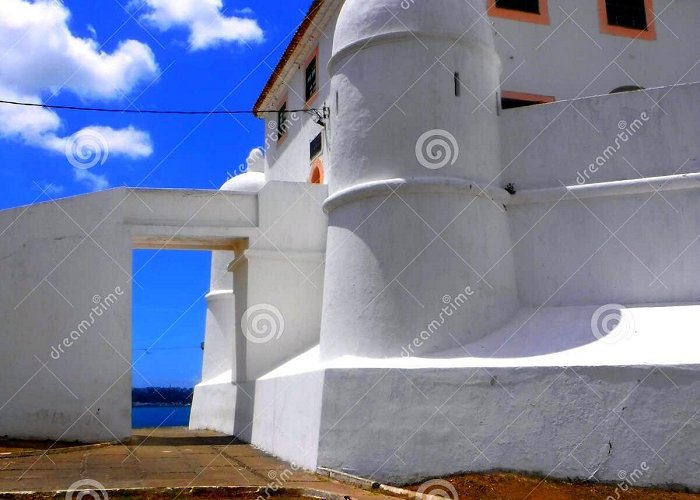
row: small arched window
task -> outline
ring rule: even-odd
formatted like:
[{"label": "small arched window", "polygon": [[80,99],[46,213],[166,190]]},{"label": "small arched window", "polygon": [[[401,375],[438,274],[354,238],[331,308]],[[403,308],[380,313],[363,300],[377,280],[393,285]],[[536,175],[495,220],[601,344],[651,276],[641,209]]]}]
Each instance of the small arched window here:
[{"label": "small arched window", "polygon": [[323,184],[325,176],[324,171],[322,157],[318,157],[311,163],[311,172],[309,178],[309,182],[313,184]]}]

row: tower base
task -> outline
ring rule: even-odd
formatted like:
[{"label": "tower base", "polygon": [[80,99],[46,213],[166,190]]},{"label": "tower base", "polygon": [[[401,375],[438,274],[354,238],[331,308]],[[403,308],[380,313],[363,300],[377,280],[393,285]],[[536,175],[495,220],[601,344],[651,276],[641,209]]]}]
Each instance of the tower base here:
[{"label": "tower base", "polygon": [[[565,328],[573,345],[563,350],[520,357],[450,358],[399,358],[380,360],[346,357],[323,364],[317,347],[262,378],[242,386],[250,396],[245,402],[238,393],[235,427],[238,435],[264,450],[309,469],[325,467],[392,484],[406,484],[433,477],[465,472],[508,470],[552,477],[617,482],[630,474],[636,486],[679,486],[699,490],[697,451],[700,446],[700,365],[682,362],[694,340],[686,330],[700,318],[700,306],[671,306],[625,309],[621,326],[632,320],[636,325],[630,338],[607,343],[605,338],[584,345],[577,341],[577,331],[590,330],[591,307],[550,308],[538,312],[522,311],[513,323],[478,344],[463,347],[469,351],[486,350],[512,331],[521,317],[533,317],[527,325],[520,327],[513,345],[544,351],[549,343],[561,350],[561,328]],[[664,321],[671,317],[685,320],[674,324]],[[691,315],[697,320],[684,323]],[[659,324],[669,327],[659,332]]]}]

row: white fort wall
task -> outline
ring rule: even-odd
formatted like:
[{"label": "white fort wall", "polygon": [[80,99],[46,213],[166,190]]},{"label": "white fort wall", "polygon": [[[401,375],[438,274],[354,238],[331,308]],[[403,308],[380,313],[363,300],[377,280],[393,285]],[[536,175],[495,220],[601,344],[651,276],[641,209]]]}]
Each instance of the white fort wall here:
[{"label": "white fort wall", "polygon": [[504,148],[504,169],[501,182],[512,182],[518,191],[508,206],[516,263],[520,299],[524,305],[570,305],[614,303],[694,302],[700,298],[700,286],[693,276],[700,265],[698,249],[700,186],[697,176],[679,175],[700,172],[700,127],[697,118],[700,108],[700,84],[677,87],[592,98],[508,111],[500,119]]},{"label": "white fort wall", "polygon": [[[124,197],[124,192],[113,191],[108,193],[65,200],[55,205],[50,203],[0,212],[0,284],[0,336],[2,343],[0,350],[0,402],[0,435],[17,438],[91,441],[123,439],[131,435],[131,297],[131,240],[128,228],[122,224],[123,212],[119,207]],[[116,299],[106,311],[100,306],[111,293]]]},{"label": "white fort wall", "polygon": [[[688,57],[700,44],[700,31],[696,29],[698,6],[693,0],[653,0],[654,13],[660,17],[656,22],[656,39],[650,41],[602,33],[597,0],[548,0],[550,24],[544,25],[489,16],[484,17],[495,29],[495,45],[502,63],[501,81],[503,91],[552,96],[558,100],[607,94],[614,89],[624,86],[656,87],[700,81],[700,65],[695,65],[695,57]],[[287,75],[268,101],[275,110],[288,95],[288,109],[304,108],[304,71],[307,58],[315,46],[319,46],[319,94],[312,106],[321,108],[325,103],[335,115],[335,95],[330,95],[328,67],[338,14],[336,6],[329,6],[324,19],[317,19],[297,51],[299,55],[293,60],[296,70]],[[269,166],[268,175],[272,180],[305,181],[309,178],[309,143],[322,130],[309,115],[301,114],[290,123],[290,134],[278,144],[274,139],[277,116],[269,113],[266,117],[266,148]],[[333,118],[324,138],[324,160],[327,179],[331,167],[326,140],[331,140]]]},{"label": "white fort wall", "polygon": [[[286,97],[288,110],[299,110],[311,108],[321,109],[325,106],[331,106],[335,98],[330,96],[330,79],[327,64],[331,56],[337,13],[333,13],[321,26],[314,25],[310,28],[314,35],[298,49],[300,56],[295,60],[298,69],[284,82],[284,86],[274,94],[270,105],[274,109],[278,109]],[[329,171],[329,154],[328,144],[331,125],[325,129],[315,122],[315,114],[308,112],[289,113],[288,132],[281,140],[277,141],[277,113],[272,113],[263,115],[266,123],[265,138],[266,157],[269,167],[266,173],[268,180],[304,182],[309,180],[311,171],[310,163],[310,143],[319,133],[323,132],[323,156],[326,179]],[[305,100],[305,70],[307,61],[317,47],[318,51],[318,64],[317,71],[318,92],[313,101],[307,104]],[[322,22],[318,18],[314,23]]]},{"label": "white fort wall", "polygon": [[266,347],[240,332],[241,314],[231,321],[230,312],[219,308],[208,317],[216,328],[206,357],[205,372],[213,389],[205,392],[202,409],[207,422],[231,433],[236,391],[231,384],[237,380],[252,380],[318,343],[321,296],[323,286],[322,263],[326,226],[321,204],[326,195],[326,186],[269,182],[259,194],[184,190],[139,190],[119,189],[0,212],[0,319],[0,365],[0,437],[90,442],[120,440],[131,436],[131,253],[133,248],[243,250],[242,258],[251,272],[241,279],[244,286],[237,287],[241,308],[270,304],[284,316],[284,329],[273,332],[276,337]]},{"label": "white fort wall", "polygon": [[[288,459],[330,468],[397,483],[467,471],[510,469],[559,477],[618,481],[622,473],[646,467],[638,485],[669,484],[700,488],[693,459],[698,447],[698,338],[691,328],[700,314],[692,276],[697,264],[693,246],[700,224],[692,209],[698,202],[693,177],[672,177],[686,158],[697,158],[692,116],[697,85],[671,91],[668,118],[641,114],[654,104],[644,92],[575,101],[576,111],[565,103],[505,112],[498,118],[501,146],[492,115],[460,111],[461,102],[448,100],[439,70],[426,85],[405,62],[407,33],[425,43],[424,52],[435,50],[464,15],[464,4],[450,5],[451,20],[417,2],[393,25],[398,2],[347,2],[337,29],[331,69],[340,111],[331,122],[333,169],[330,176],[329,229],[321,345],[246,386],[256,401],[236,414],[256,445]],[[420,133],[436,128],[450,130],[464,155],[442,170],[420,170],[414,147]],[[463,49],[472,65],[485,61],[490,37],[480,31],[444,63],[465,73],[480,96],[494,69],[459,67]],[[445,294],[454,296],[471,284],[473,293],[451,318],[424,338],[422,330],[439,314]],[[606,149],[627,126],[634,130],[619,148],[644,159],[638,171],[623,168]],[[597,179],[593,168],[581,188],[575,179],[600,154],[607,154],[613,171]],[[442,230],[456,212],[465,215],[433,246],[426,224]],[[417,81],[403,107],[395,81]],[[602,304],[608,304],[605,312],[621,322],[593,325]],[[306,386],[314,418],[293,394]],[[652,147],[634,141],[645,133],[657,143]],[[477,270],[493,287],[473,285]],[[501,189],[512,182],[518,191],[512,198]],[[660,275],[671,283],[658,288],[652,281]],[[457,249],[464,261],[445,250],[443,243]],[[518,300],[512,298],[514,276],[517,280]],[[416,50],[412,62],[426,54]]]},{"label": "white fort wall", "polygon": [[700,32],[697,28],[698,6],[695,0],[653,0],[654,14],[660,17],[656,22],[657,39],[652,41],[640,40],[601,33],[597,0],[548,0],[550,25],[542,25],[493,17],[488,18],[497,32],[495,39],[498,52],[503,62],[502,86],[504,90],[553,96],[558,100],[606,94],[619,87],[631,85],[645,88],[700,81],[700,66],[695,65],[697,49],[700,44]]}]

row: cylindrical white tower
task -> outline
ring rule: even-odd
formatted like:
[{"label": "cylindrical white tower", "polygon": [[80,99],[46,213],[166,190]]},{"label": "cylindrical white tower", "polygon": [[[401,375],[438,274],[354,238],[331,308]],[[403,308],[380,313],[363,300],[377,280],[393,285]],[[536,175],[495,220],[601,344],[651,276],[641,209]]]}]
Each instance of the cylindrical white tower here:
[{"label": "cylindrical white tower", "polygon": [[[234,434],[234,421],[236,369],[236,316],[233,274],[229,271],[229,267],[236,257],[234,251],[212,251],[210,290],[206,297],[207,307],[202,375],[202,382],[195,387],[189,428],[214,430],[228,434]],[[265,161],[264,153],[259,149],[254,149],[247,160],[247,171],[230,179],[221,187],[222,191],[258,193],[266,183],[264,171]]]},{"label": "cylindrical white tower", "polygon": [[504,206],[510,195],[499,187],[500,160],[497,115],[500,67],[483,0],[346,0],[338,21],[330,64],[332,117],[330,196],[325,205],[329,221],[321,348],[325,360],[344,355],[387,357],[430,355],[474,341],[507,322],[518,307],[507,215]]},{"label": "cylindrical white tower", "polygon": [[[205,347],[203,365],[203,381],[209,380],[218,376],[225,372],[233,369],[235,333],[235,304],[234,297],[233,276],[229,269],[230,264],[234,261],[236,254],[232,251],[212,251],[212,257],[210,291],[206,296],[207,306],[207,315],[205,335]],[[265,159],[263,151],[255,148],[250,154],[247,160],[247,171],[230,179],[219,189],[223,191],[240,192],[252,192],[257,193],[265,184],[265,178],[264,169]]]}]

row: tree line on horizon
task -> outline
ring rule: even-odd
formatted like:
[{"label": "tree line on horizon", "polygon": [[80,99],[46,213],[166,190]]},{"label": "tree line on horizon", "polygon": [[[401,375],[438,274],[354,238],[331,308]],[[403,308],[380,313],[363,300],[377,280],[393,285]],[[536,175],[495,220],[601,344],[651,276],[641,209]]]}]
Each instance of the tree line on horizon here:
[{"label": "tree line on horizon", "polygon": [[192,404],[193,389],[189,388],[169,387],[151,387],[147,388],[132,388],[132,404],[141,405],[179,405],[186,406]]}]

